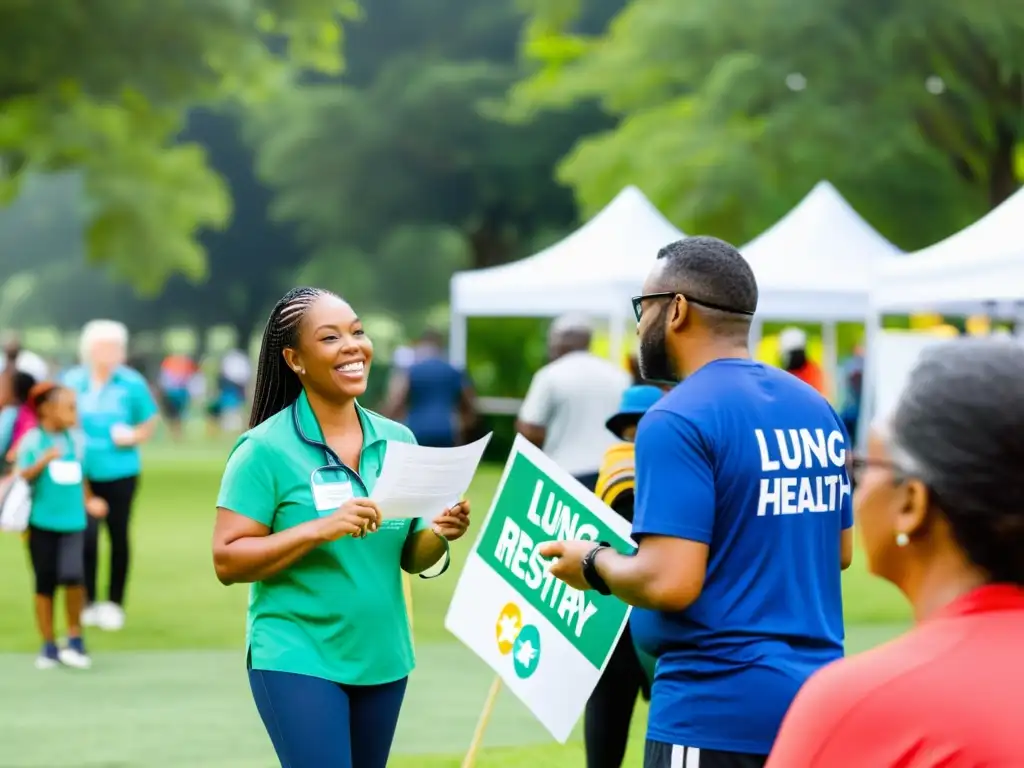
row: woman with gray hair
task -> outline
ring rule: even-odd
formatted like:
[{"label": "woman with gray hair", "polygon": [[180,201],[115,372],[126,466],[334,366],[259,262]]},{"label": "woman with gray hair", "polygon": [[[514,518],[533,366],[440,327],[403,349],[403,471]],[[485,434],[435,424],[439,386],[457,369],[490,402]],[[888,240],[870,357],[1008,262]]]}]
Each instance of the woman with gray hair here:
[{"label": "woman with gray hair", "polygon": [[866,456],[854,460],[854,471],[860,475],[855,500],[856,520],[871,571],[899,587],[911,604],[917,624],[908,634],[877,649],[827,666],[806,683],[787,714],[767,766],[778,768],[863,768],[1023,765],[1021,727],[1024,722],[1024,666],[1020,659],[1024,627],[1024,347],[1012,340],[973,338],[953,341],[928,349],[918,363],[889,423],[872,431]]},{"label": "woman with gray hair", "polygon": [[141,374],[125,365],[129,333],[123,324],[108,320],[94,320],[84,325],[80,340],[80,365],[65,373],[64,383],[76,393],[79,416],[90,459],[85,470],[94,494],[106,501],[109,512],[104,520],[110,540],[110,579],[107,601],[97,602],[97,552],[100,521],[89,517],[86,535],[85,570],[88,605],[82,615],[82,624],[116,632],[124,626],[124,602],[129,563],[129,520],[141,466],[139,446],[152,436],[159,411],[146,381]]}]

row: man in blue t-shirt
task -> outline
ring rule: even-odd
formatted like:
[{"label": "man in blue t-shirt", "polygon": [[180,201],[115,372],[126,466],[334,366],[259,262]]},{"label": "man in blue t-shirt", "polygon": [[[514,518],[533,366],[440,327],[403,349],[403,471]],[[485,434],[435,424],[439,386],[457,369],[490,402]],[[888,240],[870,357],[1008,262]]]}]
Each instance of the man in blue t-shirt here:
[{"label": "man in blue t-shirt", "polygon": [[389,384],[389,390],[382,412],[391,418],[402,421],[410,428],[420,445],[435,447],[452,447],[467,439],[475,420],[475,399],[472,386],[466,373],[450,363],[442,351],[443,338],[439,332],[428,329],[421,337],[414,351],[414,360],[403,370],[395,371]]},{"label": "man in blue t-shirt", "polygon": [[841,420],[823,396],[795,377],[749,358],[748,336],[759,293],[750,267],[735,248],[715,238],[691,237],[664,247],[634,307],[639,322],[641,371],[645,379],[682,381],[642,418],[636,440],[636,500],[633,533],[639,549],[629,557],[592,542],[554,542],[542,545],[542,555],[559,558],[550,571],[572,587],[610,592],[635,607],[630,626],[637,645],[657,658],[644,767],[757,768],[764,765],[784,715],[799,688],[815,670],[844,655],[840,571],[852,560],[852,515],[847,460],[849,446]]}]

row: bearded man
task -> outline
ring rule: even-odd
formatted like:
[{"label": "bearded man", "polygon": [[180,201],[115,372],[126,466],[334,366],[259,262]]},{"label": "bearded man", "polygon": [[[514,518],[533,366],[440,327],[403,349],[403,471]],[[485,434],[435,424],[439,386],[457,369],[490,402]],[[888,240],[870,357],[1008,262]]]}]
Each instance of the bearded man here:
[{"label": "bearded man", "polygon": [[635,553],[619,553],[600,542],[545,542],[540,553],[555,559],[550,572],[573,587],[613,594],[634,607],[630,629],[639,648],[657,658],[645,753],[645,768],[760,768],[766,761],[784,715],[800,687],[814,671],[844,655],[840,572],[852,559],[852,511],[847,460],[849,445],[841,419],[817,391],[784,371],[751,359],[747,340],[759,293],[752,269],[734,247],[713,237],[691,237],[662,248],[641,294],[632,300],[640,338],[640,368],[643,379],[680,382],[641,419],[636,439]]}]

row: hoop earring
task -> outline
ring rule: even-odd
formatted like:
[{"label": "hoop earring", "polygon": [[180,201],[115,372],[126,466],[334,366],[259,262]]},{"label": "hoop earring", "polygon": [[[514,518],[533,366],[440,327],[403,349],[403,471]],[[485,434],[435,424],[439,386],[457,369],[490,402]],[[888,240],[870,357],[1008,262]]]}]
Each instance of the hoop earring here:
[{"label": "hoop earring", "polygon": [[896,534],[895,541],[897,546],[901,548],[905,547],[909,544],[910,540],[909,536],[905,532],[901,532]]}]

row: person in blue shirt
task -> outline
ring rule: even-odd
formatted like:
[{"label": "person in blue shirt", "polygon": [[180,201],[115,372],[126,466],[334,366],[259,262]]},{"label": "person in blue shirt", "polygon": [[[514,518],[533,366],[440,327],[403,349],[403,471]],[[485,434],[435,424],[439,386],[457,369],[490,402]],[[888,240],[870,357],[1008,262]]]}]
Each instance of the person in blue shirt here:
[{"label": "person in blue shirt", "polygon": [[852,514],[847,459],[850,448],[840,419],[826,400],[811,387],[783,371],[751,360],[747,339],[759,292],[751,268],[733,246],[712,237],[691,237],[662,248],[641,294],[633,300],[640,338],[640,365],[644,379],[681,382],[641,419],[636,440],[636,498],[633,534],[637,551],[620,555],[605,545],[579,541],[544,543],[540,554],[557,559],[550,572],[573,587],[614,594],[634,607],[630,629],[639,647],[657,658],[645,753],[645,768],[758,768],[765,764],[783,717],[799,688],[814,671],[844,655],[840,572],[852,559]]},{"label": "person in blue shirt", "polygon": [[840,413],[848,434],[853,445],[857,445],[857,430],[862,400],[864,361],[862,345],[858,344],[853,353],[843,364],[841,370],[841,379],[845,385]]},{"label": "person in blue shirt", "polygon": [[474,392],[466,374],[450,363],[443,353],[443,337],[438,331],[428,330],[421,337],[414,351],[414,360],[406,369],[395,371],[389,384],[388,400],[383,410],[389,417],[403,421],[413,433],[420,445],[438,447],[452,447],[467,439],[469,431],[475,421]]},{"label": "person in blue shirt", "polygon": [[107,601],[97,602],[97,553],[100,520],[89,518],[85,539],[85,583],[89,605],[83,613],[82,624],[110,631],[120,630],[126,621],[123,607],[129,567],[129,521],[141,467],[140,445],[152,437],[158,416],[158,408],[146,379],[138,372],[125,365],[129,331],[119,322],[97,319],[85,325],[80,340],[81,365],[65,373],[63,383],[76,393],[79,416],[90,456],[87,478],[95,495],[107,502],[108,514],[104,519],[110,541],[110,581]]}]

